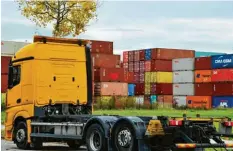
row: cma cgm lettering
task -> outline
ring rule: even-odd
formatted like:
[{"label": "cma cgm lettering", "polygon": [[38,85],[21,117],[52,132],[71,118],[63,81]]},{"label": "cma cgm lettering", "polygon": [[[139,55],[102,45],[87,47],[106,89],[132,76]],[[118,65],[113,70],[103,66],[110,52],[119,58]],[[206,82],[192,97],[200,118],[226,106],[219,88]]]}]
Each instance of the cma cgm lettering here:
[{"label": "cma cgm lettering", "polygon": [[222,68],[232,68],[233,66],[233,54],[228,54],[230,55],[222,55],[212,56],[212,67],[213,69]]}]

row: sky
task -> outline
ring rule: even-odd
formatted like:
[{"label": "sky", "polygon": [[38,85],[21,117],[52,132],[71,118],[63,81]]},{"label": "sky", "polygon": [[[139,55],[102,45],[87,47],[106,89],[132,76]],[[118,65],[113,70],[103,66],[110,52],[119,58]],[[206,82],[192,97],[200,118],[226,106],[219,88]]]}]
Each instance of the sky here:
[{"label": "sky", "polygon": [[[99,40],[114,41],[114,54],[121,54],[122,51],[161,47],[166,48],[172,48],[193,49],[199,51],[233,53],[233,1],[217,2],[204,1],[206,2],[196,1],[191,2],[187,1],[179,1],[181,2],[167,1],[162,2],[156,1],[101,1],[101,4],[97,11],[98,16],[98,20],[91,22],[86,32],[77,37],[94,40]],[[52,36],[52,31],[51,26],[44,28],[37,28],[34,23],[22,16],[20,11],[17,8],[17,4],[13,1],[1,1],[1,40],[26,41],[24,40],[31,41],[33,36],[37,31],[40,35]]]}]

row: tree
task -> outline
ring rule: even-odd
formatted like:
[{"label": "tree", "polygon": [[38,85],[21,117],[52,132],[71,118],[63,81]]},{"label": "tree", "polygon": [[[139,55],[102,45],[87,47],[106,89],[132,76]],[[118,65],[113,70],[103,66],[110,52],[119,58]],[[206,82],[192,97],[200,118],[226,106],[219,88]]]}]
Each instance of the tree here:
[{"label": "tree", "polygon": [[97,17],[96,12],[97,6],[97,2],[93,0],[84,1],[78,0],[51,0],[47,1],[37,0],[16,0],[17,3],[18,1],[19,6],[19,10],[21,10],[22,15],[36,23],[39,27],[47,27],[48,23],[53,25],[53,36],[60,37],[62,37],[67,36],[71,34],[74,36],[78,35],[81,33],[86,31],[86,27],[90,20],[94,19]]}]

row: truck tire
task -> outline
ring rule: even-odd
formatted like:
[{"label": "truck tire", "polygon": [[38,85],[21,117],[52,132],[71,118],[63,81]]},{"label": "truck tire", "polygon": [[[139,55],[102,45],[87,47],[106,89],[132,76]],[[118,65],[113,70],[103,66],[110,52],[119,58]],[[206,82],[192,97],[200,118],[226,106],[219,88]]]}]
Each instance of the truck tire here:
[{"label": "truck tire", "polygon": [[27,131],[27,127],[26,123],[22,121],[23,122],[20,122],[14,126],[14,140],[16,145],[19,149],[23,149],[24,150],[29,148],[30,146],[29,142],[28,144]]},{"label": "truck tire", "polygon": [[72,140],[71,141],[67,141],[67,145],[72,149],[79,149],[82,144],[78,141]]},{"label": "truck tire", "polygon": [[34,139],[36,140],[32,140],[32,142],[30,144],[30,149],[37,150],[41,150],[43,146],[43,142],[39,139]]},{"label": "truck tire", "polygon": [[87,150],[90,151],[106,151],[107,149],[106,139],[104,135],[104,131],[102,127],[98,124],[95,124],[91,125],[87,130],[86,137],[85,141],[86,139]]},{"label": "truck tire", "polygon": [[113,138],[113,146],[114,150],[119,151],[136,151],[138,147],[137,144],[136,135],[135,137],[135,132],[133,131],[133,127],[129,124],[125,122],[123,122],[118,125],[113,133],[112,140]]}]

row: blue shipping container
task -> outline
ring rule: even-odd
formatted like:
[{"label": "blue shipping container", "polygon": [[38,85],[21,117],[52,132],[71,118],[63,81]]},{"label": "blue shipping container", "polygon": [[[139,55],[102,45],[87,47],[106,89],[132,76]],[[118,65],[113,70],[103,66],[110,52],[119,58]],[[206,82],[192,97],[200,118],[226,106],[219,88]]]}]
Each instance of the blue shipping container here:
[{"label": "blue shipping container", "polygon": [[213,59],[211,59],[212,61],[212,69],[225,68],[233,68],[233,54],[228,54],[230,55],[219,55],[210,57]]},{"label": "blue shipping container", "polygon": [[211,52],[195,51],[195,57],[207,57],[217,55],[223,55],[227,53],[225,53]]},{"label": "blue shipping container", "polygon": [[135,94],[135,84],[128,84],[128,96],[134,96]]},{"label": "blue shipping container", "polygon": [[214,108],[220,107],[229,108],[233,108],[233,96],[223,96],[221,97],[213,97],[212,102],[213,109]]},{"label": "blue shipping container", "polygon": [[151,49],[146,49],[145,52],[145,60],[151,60]]},{"label": "blue shipping container", "polygon": [[155,95],[151,95],[150,98],[150,103],[152,104],[157,102],[157,96]]}]

